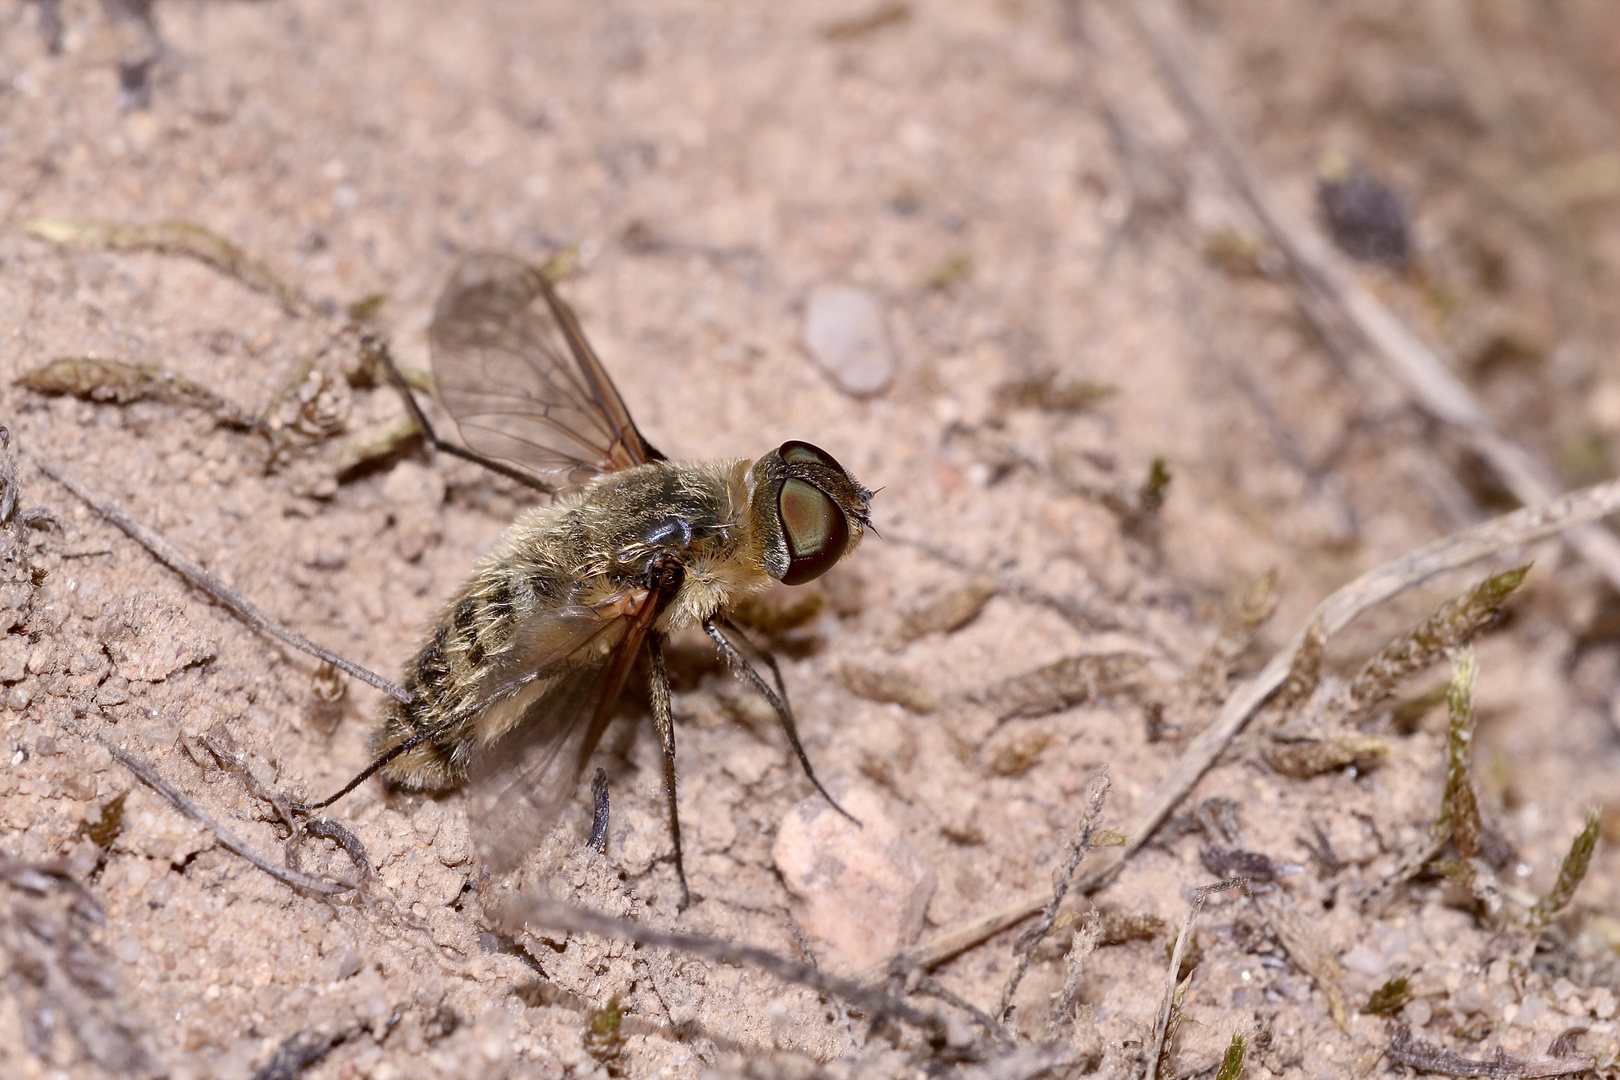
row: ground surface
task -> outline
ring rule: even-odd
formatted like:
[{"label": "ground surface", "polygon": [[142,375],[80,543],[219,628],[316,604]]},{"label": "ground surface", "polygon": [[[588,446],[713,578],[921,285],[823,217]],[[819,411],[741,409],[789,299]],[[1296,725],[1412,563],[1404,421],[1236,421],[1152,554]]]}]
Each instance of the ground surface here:
[{"label": "ground surface", "polygon": [[[457,796],[407,798],[370,783],[336,808],[378,869],[362,899],[300,894],[239,859],[137,782],[92,735],[137,754],[259,851],[280,862],[286,830],[203,740],[231,740],[264,788],[320,795],[364,765],[376,694],[355,682],[336,706],[311,661],[276,645],[182,582],[33,466],[63,465],[288,624],[373,669],[394,673],[473,560],[531,499],[465,463],[417,456],[351,475],[341,455],[401,410],[391,391],[366,386],[343,308],[384,293],[372,322],[404,366],[426,369],[430,306],[462,251],[573,252],[568,294],[650,440],[677,458],[749,457],[794,436],[825,446],[872,488],[881,532],[825,581],[826,610],[780,644],[809,755],[832,788],[871,807],[880,865],[923,916],[923,939],[1050,880],[1096,768],[1111,767],[1105,825],[1123,828],[1178,755],[1176,738],[1150,739],[1152,706],[1207,647],[1227,605],[1276,567],[1280,608],[1235,667],[1255,671],[1329,591],[1367,568],[1503,508],[1501,490],[1451,439],[1314,334],[1267,244],[1164,89],[1130,24],[1099,6],[1023,2],[726,4],[164,2],[147,107],[120,108],[119,75],[155,48],[136,21],[68,0],[54,54],[38,2],[0,9],[0,413],[18,457],[23,505],[57,521],[16,531],[27,566],[6,588],[16,625],[0,644],[0,851],[39,866],[60,858],[105,914],[92,926],[61,891],[10,885],[0,1073],[248,1078],[302,1029],[344,1036],[305,1076],[695,1076],[708,1069],[916,1071],[925,1055],[909,1035],[893,1050],[859,1013],[746,969],[555,932],[500,946]],[[1620,255],[1620,28],[1604,4],[1276,2],[1182,10],[1197,61],[1278,197],[1309,219],[1318,158],[1337,149],[1395,184],[1415,222],[1412,264],[1359,272],[1445,355],[1498,419],[1575,485],[1612,475],[1620,429],[1614,274]],[[1412,973],[1414,1034],[1470,1057],[1538,1056],[1571,1025],[1603,1061],[1618,1050],[1607,948],[1620,944],[1620,856],[1602,845],[1577,901],[1533,957],[1431,878],[1364,914],[1359,900],[1422,836],[1440,801],[1442,708],[1400,729],[1370,721],[1391,752],[1382,767],[1293,780],[1267,767],[1260,735],[1241,738],[1191,797],[1236,799],[1244,847],[1306,868],[1281,886],[1344,968],[1345,1026],[1252,901],[1226,893],[1208,902],[1172,1061],[1181,1076],[1213,1066],[1235,1030],[1253,1036],[1247,1076],[1348,1076],[1383,1070],[1388,1021],[1357,1010],[1386,979]],[[676,664],[683,812],[696,905],[678,914],[651,724],[626,719],[603,746],[616,821],[604,857],[581,850],[585,809],[536,858],[590,907],[838,966],[839,929],[805,933],[816,913],[773,848],[785,819],[820,807],[780,734],[696,642]],[[1510,890],[1544,892],[1589,804],[1620,820],[1620,624],[1600,575],[1548,546],[1505,623],[1481,640],[1476,776],[1486,817],[1511,844]],[[1134,1075],[1161,993],[1170,933],[1098,949],[1080,975],[1078,1019],[1050,1016],[1072,923],[1039,953],[1013,1013],[1026,1040],[1053,1029],[1074,1070]],[[51,359],[83,355],[162,367],[282,423],[278,453],[195,405],[46,398],[12,382]],[[300,314],[195,259],[49,242],[23,230],[37,218],[193,222],[242,245],[319,306]],[[1138,686],[1063,712],[1003,722],[972,693],[1044,662],[1113,650],[1154,657]],[[852,284],[878,301],[894,369],[875,395],[846,394],[802,343],[813,293]],[[1174,829],[1080,907],[1180,923],[1210,839]],[[1406,597],[1340,635],[1328,665],[1344,670],[1484,571]],[[939,967],[940,984],[991,1009],[1015,958],[1011,931]],[[975,619],[953,632],[909,633],[906,617],[984,580],[1003,584]],[[616,995],[632,1019],[618,1059],[586,1046],[588,1015]],[[1125,507],[1159,456],[1173,477],[1162,513],[1137,529]],[[850,909],[871,963],[919,927]],[[1012,578],[1117,617],[1086,623],[1004,587]],[[353,873],[333,843],[307,840],[297,857],[309,873]],[[119,830],[83,829],[126,791]],[[1060,392],[1089,382],[1111,393],[1068,409]]]}]

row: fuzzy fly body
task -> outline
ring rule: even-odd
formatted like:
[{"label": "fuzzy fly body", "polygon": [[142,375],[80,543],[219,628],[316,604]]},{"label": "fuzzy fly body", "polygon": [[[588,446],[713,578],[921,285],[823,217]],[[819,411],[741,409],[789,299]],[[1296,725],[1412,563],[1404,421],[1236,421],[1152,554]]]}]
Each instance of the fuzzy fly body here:
[{"label": "fuzzy fly body", "polygon": [[520,516],[447,605],[403,676],[410,703],[388,701],[374,742],[377,769],[402,788],[441,789],[468,783],[475,840],[491,873],[511,868],[540,840],[572,793],[636,662],[647,663],[654,720],[661,738],[677,870],[687,897],[675,793],[673,726],[661,645],[673,631],[701,625],[732,667],[771,701],[807,774],[823,795],[799,741],[773,660],[774,687],[746,660],[726,613],[740,600],[779,581],[796,585],[823,574],[858,545],[867,527],[870,494],[827,453],[805,442],[788,442],[753,462],[686,463],[667,460],[644,440],[572,313],[540,271],[509,257],[485,253],[462,264],[437,306],[430,334],[438,390],[467,447],[438,440],[406,390],[406,398],[433,445],[554,495],[553,502]]}]

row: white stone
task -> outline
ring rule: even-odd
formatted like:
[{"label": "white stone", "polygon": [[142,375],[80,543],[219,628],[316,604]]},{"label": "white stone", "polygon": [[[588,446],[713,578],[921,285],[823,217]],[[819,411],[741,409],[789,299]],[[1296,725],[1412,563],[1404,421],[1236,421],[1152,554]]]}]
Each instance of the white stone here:
[{"label": "white stone", "polygon": [[820,286],[812,292],[808,300],[803,342],[813,358],[845,392],[857,396],[877,394],[887,387],[893,376],[894,362],[879,303],[867,290],[849,286]]}]

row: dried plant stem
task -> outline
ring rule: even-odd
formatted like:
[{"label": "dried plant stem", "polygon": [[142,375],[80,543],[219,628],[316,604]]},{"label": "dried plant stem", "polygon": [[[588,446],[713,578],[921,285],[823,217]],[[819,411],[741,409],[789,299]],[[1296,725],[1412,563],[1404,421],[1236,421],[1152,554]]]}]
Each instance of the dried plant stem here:
[{"label": "dried plant stem", "polygon": [[1199,889],[1178,933],[1167,970],[1164,993],[1155,1025],[1153,1042],[1149,1050],[1145,1080],[1157,1080],[1166,1042],[1170,1032],[1172,1014],[1185,991],[1186,983],[1177,980],[1196,919],[1207,897],[1214,893],[1246,885],[1241,878],[1216,883]]},{"label": "dried plant stem", "polygon": [[1087,805],[1079,828],[1071,838],[1063,865],[1054,875],[1054,889],[1039,924],[1031,934],[1004,988],[996,1017],[999,1022],[1005,1023],[1011,1011],[1013,997],[1037,950],[1049,933],[1057,918],[1058,911],[1071,885],[1074,875],[1092,844],[1110,784],[1106,764],[1092,780],[1088,789]]},{"label": "dried plant stem", "polygon": [[[1612,481],[1558,497],[1544,505],[1529,507],[1450,535],[1367,572],[1328,596],[1262,671],[1228,698],[1215,722],[1194,738],[1127,831],[1128,842],[1114,854],[1104,856],[1073,887],[1089,893],[1111,882],[1125,862],[1137,852],[1270,695],[1288,678],[1296,654],[1317,622],[1324,637],[1337,633],[1363,612],[1439,574],[1459,568],[1507,548],[1528,544],[1620,511],[1620,481]],[[862,975],[868,980],[885,978],[891,971],[936,965],[1042,910],[1051,895],[1045,888],[1027,892],[999,909],[954,927],[915,947],[901,952]]]},{"label": "dried plant stem", "polygon": [[150,763],[96,733],[79,732],[100,742],[117,761],[166,800],[179,812],[212,832],[223,846],[289,886],[322,895],[333,895],[350,890],[351,885],[319,878],[276,864],[250,847],[247,843],[228,830],[206,811],[165,780]]},{"label": "dried plant stem", "polygon": [[[1205,133],[1227,178],[1290,261],[1303,286],[1335,307],[1383,359],[1385,370],[1427,414],[1454,428],[1515,496],[1527,506],[1546,502],[1561,492],[1562,486],[1547,466],[1505,434],[1449,366],[1364,285],[1343,260],[1315,231],[1292,217],[1270,196],[1237,139],[1201,84],[1183,47],[1173,12],[1163,0],[1142,0],[1122,6],[1155,56],[1161,74],[1188,117]],[[1572,529],[1567,539],[1577,552],[1620,588],[1620,538],[1599,526]]]},{"label": "dried plant stem", "polygon": [[318,308],[296,288],[281,280],[264,264],[230,241],[195,224],[183,221],[170,221],[153,224],[135,224],[81,220],[38,219],[25,223],[24,228],[31,234],[60,245],[79,243],[119,251],[152,251],[187,256],[212,266],[247,287],[273,296],[289,315],[299,316],[317,312]]},{"label": "dried plant stem", "polygon": [[122,530],[154,556],[197,588],[209,594],[247,623],[292,647],[331,665],[409,705],[412,695],[392,682],[288,629],[151,530],[140,524],[114,502],[100,495],[70,474],[36,456],[33,461],[40,470],[85,502],[99,514]]},{"label": "dried plant stem", "polygon": [[1055,998],[1056,1004],[1042,1040],[1049,1041],[1055,1038],[1061,1025],[1072,1018],[1080,992],[1080,982],[1086,962],[1095,950],[1102,936],[1102,921],[1098,911],[1092,908],[1073,937],[1069,951],[1064,959],[1065,981]]}]

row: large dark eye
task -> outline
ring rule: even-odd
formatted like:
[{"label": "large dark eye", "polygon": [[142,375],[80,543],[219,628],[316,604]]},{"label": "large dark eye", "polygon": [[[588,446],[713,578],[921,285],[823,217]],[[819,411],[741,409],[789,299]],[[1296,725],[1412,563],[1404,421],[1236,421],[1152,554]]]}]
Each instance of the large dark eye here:
[{"label": "large dark eye", "polygon": [[832,567],[844,553],[849,541],[849,525],[842,510],[820,489],[805,480],[791,478],[783,482],[777,501],[778,517],[789,548],[790,565],[781,579],[787,585],[797,585],[819,577]]}]

